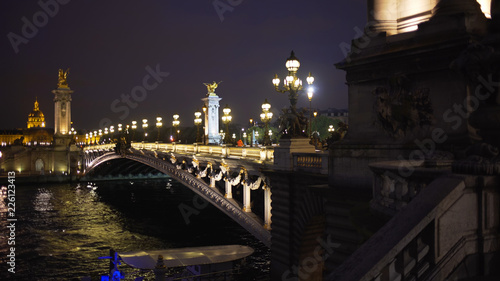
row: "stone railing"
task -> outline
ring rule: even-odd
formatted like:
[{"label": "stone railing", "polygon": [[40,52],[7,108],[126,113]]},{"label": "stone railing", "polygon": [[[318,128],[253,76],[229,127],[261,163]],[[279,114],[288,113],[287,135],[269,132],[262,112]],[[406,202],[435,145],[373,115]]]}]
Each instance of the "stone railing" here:
[{"label": "stone railing", "polygon": [[[274,147],[242,147],[209,145],[189,144],[163,143],[152,143],[136,142],[132,144],[132,148],[140,150],[150,150],[174,153],[196,155],[203,155],[217,157],[237,159],[243,159],[260,161],[268,163],[273,163],[274,159],[275,151]],[[291,166],[289,169],[293,171],[328,175],[328,153],[323,152],[311,153],[288,152],[287,157],[289,157]],[[94,145],[84,147],[84,151],[90,152],[103,151],[110,151],[115,148],[115,144],[105,144],[103,145]]]},{"label": "stone railing", "polygon": [[451,173],[451,161],[443,161],[437,166],[435,162],[429,163],[421,161],[413,165],[409,165],[402,161],[387,161],[374,163],[369,165],[374,175],[373,184],[373,199],[371,203],[371,209],[388,216],[392,216],[404,207],[423,189],[433,181],[443,175]]},{"label": "stone railing", "polygon": [[112,150],[114,149],[116,145],[114,144],[104,144],[100,145],[85,146],[82,151],[107,151]]},{"label": "stone railing", "polygon": [[313,173],[328,174],[328,153],[293,153],[293,165],[294,171],[307,172]]},{"label": "stone railing", "polygon": [[205,154],[213,156],[218,156],[226,158],[238,158],[251,159],[263,161],[273,161],[274,149],[271,147],[237,147],[221,145],[221,146],[210,145],[188,144],[164,143],[132,143],[132,147],[136,149],[159,150],[166,152],[189,154]]},{"label": "stone railing", "polygon": [[[499,241],[500,212],[499,195],[499,178],[494,176],[474,176],[453,174],[440,177],[424,189],[404,208],[366,242],[341,265],[328,276],[327,280],[348,281],[445,280],[445,279],[456,280],[486,274],[489,269],[484,260],[485,255],[490,257],[500,250]],[[474,269],[462,268],[467,266],[464,261],[471,257],[476,260]]]}]

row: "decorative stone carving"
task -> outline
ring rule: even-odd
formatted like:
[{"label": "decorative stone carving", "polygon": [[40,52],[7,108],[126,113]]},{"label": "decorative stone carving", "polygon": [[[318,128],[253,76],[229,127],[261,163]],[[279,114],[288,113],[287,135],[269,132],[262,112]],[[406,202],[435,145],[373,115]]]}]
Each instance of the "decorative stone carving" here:
[{"label": "decorative stone carving", "polygon": [[400,75],[389,79],[389,83],[388,87],[378,87],[373,92],[375,99],[374,109],[376,116],[376,123],[386,131],[392,138],[399,138],[404,136],[411,131],[420,129],[426,126],[430,126],[433,122],[433,111],[431,102],[429,96],[429,89],[423,88],[411,89],[407,77]]},{"label": "decorative stone carving", "polygon": [[281,131],[283,135],[282,138],[308,137],[308,122],[304,111],[298,112],[294,106],[290,108],[284,108],[279,118],[280,126]]}]

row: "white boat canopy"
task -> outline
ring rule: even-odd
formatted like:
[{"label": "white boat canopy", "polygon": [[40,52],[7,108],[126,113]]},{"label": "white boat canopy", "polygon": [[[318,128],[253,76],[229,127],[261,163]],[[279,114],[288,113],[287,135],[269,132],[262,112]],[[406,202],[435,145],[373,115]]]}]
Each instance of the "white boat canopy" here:
[{"label": "white boat canopy", "polygon": [[237,260],[251,255],[254,251],[251,247],[239,245],[222,245],[220,246],[194,247],[159,250],[137,251],[133,252],[117,253],[125,263],[135,268],[142,269],[154,269],[157,263],[159,254],[163,256],[165,267],[181,267],[206,264],[220,263]]}]

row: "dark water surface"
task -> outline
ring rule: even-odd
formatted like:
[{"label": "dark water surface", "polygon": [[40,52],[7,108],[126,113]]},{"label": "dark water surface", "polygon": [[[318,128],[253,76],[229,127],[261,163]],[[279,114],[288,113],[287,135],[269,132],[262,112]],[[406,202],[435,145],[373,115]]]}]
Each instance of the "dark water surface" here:
[{"label": "dark water surface", "polygon": [[[99,280],[99,275],[106,273],[108,262],[97,258],[108,255],[110,247],[119,252],[140,250],[200,246],[236,244],[246,245],[255,249],[255,253],[249,257],[238,280],[265,280],[269,269],[269,250],[249,233],[212,205],[203,203],[192,191],[172,180],[172,187],[167,187],[169,179],[149,181],[120,181],[95,183],[96,188],[88,188],[87,183],[32,185],[16,186],[16,200],[15,261],[15,274],[8,272],[7,256],[9,253],[6,203],[0,201],[0,280],[78,280],[83,276],[91,276],[93,280]],[[126,266],[121,266],[127,274],[126,280],[132,280],[141,272]],[[185,210],[197,211],[188,217],[180,212],[179,205]],[[146,274],[149,278],[153,274]]]}]

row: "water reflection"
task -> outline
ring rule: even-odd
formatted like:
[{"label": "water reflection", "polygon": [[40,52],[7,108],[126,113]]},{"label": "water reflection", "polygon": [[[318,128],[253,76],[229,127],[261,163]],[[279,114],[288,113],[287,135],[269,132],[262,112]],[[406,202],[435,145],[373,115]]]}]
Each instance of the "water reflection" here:
[{"label": "water reflection", "polygon": [[[267,270],[268,250],[238,225],[212,206],[206,208],[186,225],[178,208],[180,203],[191,204],[194,194],[174,181],[160,180],[145,182],[108,182],[35,186],[25,186],[17,188],[16,201],[18,224],[16,239],[19,243],[16,253],[18,259],[16,280],[30,280],[29,276],[37,276],[36,280],[69,280],[91,275],[92,280],[99,280],[98,276],[106,271],[108,264],[97,257],[108,255],[109,248],[124,252],[145,249],[154,249],[225,244],[243,244],[256,248],[256,254],[249,259],[255,261],[249,268],[259,264],[257,271]],[[0,239],[0,280],[12,280],[4,268],[7,246],[1,232]],[[3,199],[0,205],[1,225],[4,230],[6,208]],[[124,270],[131,276],[136,276],[139,272],[129,268]]]},{"label": "water reflection", "polygon": [[49,211],[53,210],[53,206],[50,201],[51,201],[53,195],[50,191],[44,188],[40,188],[39,190],[38,188],[38,192],[34,201],[33,200],[34,209],[35,211],[42,212]]}]

